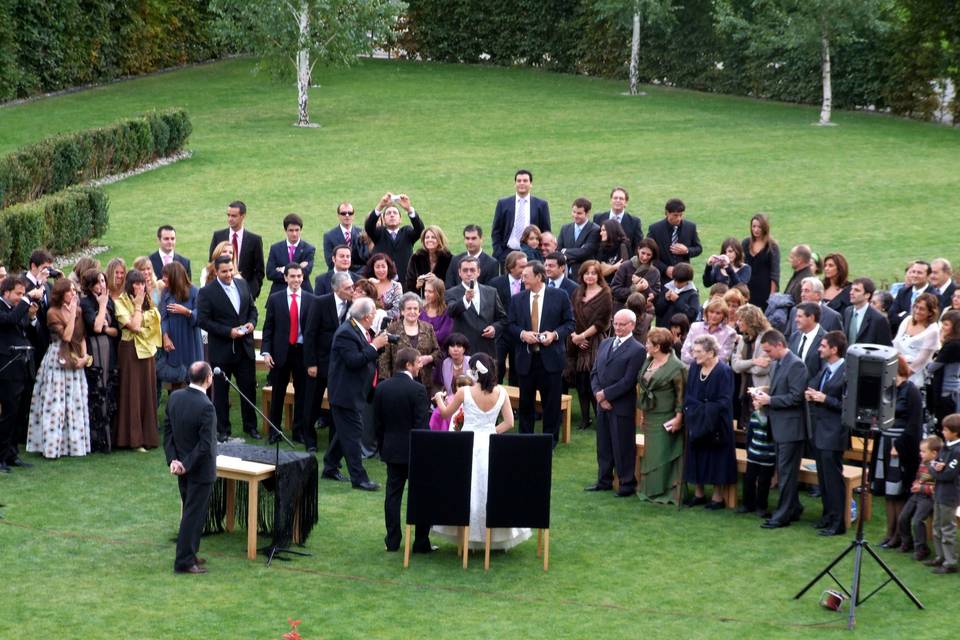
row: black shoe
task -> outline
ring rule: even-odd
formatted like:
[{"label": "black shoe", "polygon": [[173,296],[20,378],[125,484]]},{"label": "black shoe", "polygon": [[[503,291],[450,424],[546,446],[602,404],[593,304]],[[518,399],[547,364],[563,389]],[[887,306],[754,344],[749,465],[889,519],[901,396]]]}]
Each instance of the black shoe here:
[{"label": "black shoe", "polygon": [[369,450],[362,446],[361,451],[362,455],[362,459],[367,460],[365,459],[370,459],[376,456],[378,452],[376,449]]},{"label": "black shoe", "polygon": [[688,498],[684,503],[685,506],[692,507],[704,505],[709,501],[705,496],[695,497]]},{"label": "black shoe", "polygon": [[606,486],[599,484],[594,484],[584,488],[584,491],[591,492],[608,491],[612,491],[612,486]]},{"label": "black shoe", "polygon": [[815,486],[808,489],[808,494],[810,497],[819,498],[822,494],[821,490],[819,486]]},{"label": "black shoe", "polygon": [[412,549],[412,553],[419,554],[427,554],[432,553],[438,550],[439,547],[431,544],[426,546],[420,546],[414,545]]},{"label": "black shoe", "polygon": [[620,490],[615,493],[615,497],[630,497],[636,495],[636,490]]},{"label": "black shoe", "polygon": [[824,528],[818,531],[816,535],[823,536],[831,536],[842,535],[846,533],[845,527],[842,526],[838,527],[832,527]]},{"label": "black shoe", "polygon": [[578,426],[578,430],[587,430],[592,426],[592,422],[588,420],[589,421],[583,422]]},{"label": "black shoe", "polygon": [[6,463],[2,462],[0,462],[0,473],[5,473],[9,474],[11,471],[9,467]]},{"label": "black shoe", "polygon": [[746,505],[740,504],[742,505],[738,505],[734,511],[738,514],[744,514],[753,512],[754,510],[745,506]]},{"label": "black shoe", "polygon": [[804,510],[802,506],[789,518],[789,522],[794,522],[799,521],[802,515]]},{"label": "black shoe", "polygon": [[767,529],[772,529],[788,527],[790,525],[790,521],[784,522],[778,521],[771,518],[765,521],[761,525],[761,527]]},{"label": "black shoe", "polygon": [[772,517],[772,513],[766,510],[759,510],[759,508],[756,512],[756,515],[763,520],[767,520],[771,518]]},{"label": "black shoe", "polygon": [[253,431],[245,431],[245,432],[249,438],[256,440],[261,440],[262,438],[261,434],[255,430],[251,430]]},{"label": "black shoe", "polygon": [[703,507],[707,510],[721,510],[725,509],[725,504],[723,500],[712,500],[707,504]]},{"label": "black shoe", "polygon": [[821,518],[812,525],[815,529],[824,529],[830,527],[831,523],[830,519],[826,518]]},{"label": "black shoe", "polygon": [[10,467],[14,467],[29,468],[33,467],[33,464],[25,462],[21,458],[17,457],[10,462],[6,464]]},{"label": "black shoe", "polygon": [[329,471],[322,471],[320,478],[324,479],[336,481],[346,481],[347,479],[337,470],[333,470]]},{"label": "black shoe", "polygon": [[376,491],[380,488],[380,485],[374,482],[368,480],[363,482],[352,484],[353,488],[371,492]]}]

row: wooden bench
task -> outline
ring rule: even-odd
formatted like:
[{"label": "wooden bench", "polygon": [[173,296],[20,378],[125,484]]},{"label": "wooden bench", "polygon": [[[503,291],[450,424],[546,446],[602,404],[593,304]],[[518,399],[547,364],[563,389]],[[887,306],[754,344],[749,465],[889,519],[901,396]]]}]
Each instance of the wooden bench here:
[{"label": "wooden bench", "polygon": [[[561,414],[562,426],[560,436],[560,443],[569,444],[572,434],[571,424],[572,420],[572,397],[568,394],[561,394]],[[293,420],[293,409],[295,393],[292,382],[288,384],[284,400],[284,411],[286,430],[292,430]],[[272,399],[272,385],[267,385],[262,388],[261,404],[264,415],[269,416]],[[513,406],[516,407],[519,400],[519,387],[503,385]],[[261,428],[264,435],[269,434],[269,426],[264,418]],[[321,408],[329,409],[328,394],[325,392]],[[538,412],[543,410],[538,392],[535,408]],[[276,425],[283,430],[284,425]]]},{"label": "wooden bench", "polygon": [[257,550],[258,496],[259,482],[273,476],[275,472],[275,466],[224,456],[217,456],[217,477],[226,479],[226,528],[227,532],[233,532],[235,528],[236,484],[240,480],[248,483],[247,518],[247,557],[250,561],[256,558]]},{"label": "wooden bench", "polygon": [[[860,485],[861,471],[860,467],[852,465],[843,465],[843,474],[845,489],[844,524],[847,529],[851,527],[850,507],[853,500],[854,492]],[[816,485],[818,481],[816,470],[807,468],[814,464],[814,460],[803,458],[800,465],[799,482]],[[636,476],[639,483],[641,460],[645,451],[645,434],[636,434]],[[726,507],[735,509],[737,502],[737,484],[725,486],[723,493]],[[869,492],[861,502],[858,517],[862,517],[868,520],[872,517],[872,499]],[[745,474],[747,462],[745,449],[736,449],[736,455],[738,474]]]},{"label": "wooden bench", "polygon": [[[861,464],[863,459],[863,454],[864,438],[856,437],[851,437],[851,446],[843,453],[843,459],[857,465]],[[739,446],[745,447],[747,435],[746,431],[735,427],[734,431],[736,442]],[[868,442],[867,459],[869,460],[872,449],[872,440]]]}]

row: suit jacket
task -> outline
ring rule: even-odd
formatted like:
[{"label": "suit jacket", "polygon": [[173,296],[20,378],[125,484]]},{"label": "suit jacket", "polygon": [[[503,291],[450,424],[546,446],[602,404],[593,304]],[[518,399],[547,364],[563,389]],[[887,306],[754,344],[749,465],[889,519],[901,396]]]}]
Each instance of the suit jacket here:
[{"label": "suit jacket", "polygon": [[[826,333],[821,325],[813,338],[812,343],[807,350],[806,358],[803,361],[808,373],[807,380],[813,378],[820,370],[822,362],[818,349],[821,340]],[[800,353],[800,344],[804,335],[798,331],[795,331],[789,341],[789,347],[791,351],[799,357]]]},{"label": "suit jacket", "polygon": [[[161,278],[163,263],[159,251],[156,251],[149,256],[152,267],[157,278]],[[191,264],[189,259],[175,252],[173,256],[173,262],[179,262],[185,268],[188,278],[192,281],[192,277]]]},{"label": "suit jacket", "polygon": [[[369,250],[361,238],[362,228],[355,224],[351,229],[351,239],[349,245],[351,249],[351,270],[359,270],[364,267],[369,256]],[[324,259],[327,269],[333,269],[333,252],[337,245],[345,244],[343,232],[338,225],[323,234],[323,249]]]},{"label": "suit jacket", "polygon": [[327,394],[330,404],[361,411],[373,395],[373,381],[379,353],[368,341],[364,335],[364,328],[352,320],[347,320],[335,330],[332,342],[327,376],[328,380]]},{"label": "suit jacket", "polygon": [[[0,379],[7,380],[26,380],[32,378],[34,374],[33,359],[32,355],[28,358],[20,358],[20,351],[10,350],[14,347],[25,347],[32,346],[27,336],[30,326],[29,313],[29,305],[25,297],[17,305],[10,307],[5,300],[0,299],[0,368],[6,367],[0,375]],[[2,411],[14,411],[9,407],[3,407]],[[8,365],[13,359],[18,359],[17,363]]]},{"label": "suit jacket", "polygon": [[[865,343],[892,346],[891,328],[888,319],[871,305],[867,304],[865,313],[858,330],[856,343]],[[844,311],[843,319],[844,327],[849,327],[855,308],[851,306]]]},{"label": "suit jacket", "polygon": [[[330,294],[333,292],[331,282],[334,271],[330,270],[318,276],[315,280],[313,288],[313,294],[318,297],[322,295]],[[362,278],[357,272],[349,271],[349,275],[354,283],[358,281]]]},{"label": "suit jacket", "polygon": [[390,256],[395,264],[399,281],[404,282],[409,261],[413,252],[413,246],[420,238],[425,226],[419,213],[410,218],[410,224],[401,226],[398,230],[394,240],[385,227],[377,225],[378,217],[374,209],[367,217],[364,228],[368,237],[375,243],[371,255],[382,252]]},{"label": "suit jacket", "polygon": [[317,297],[312,301],[307,319],[303,329],[304,339],[304,366],[309,368],[314,366],[318,367],[318,377],[326,378],[329,367],[330,352],[334,334],[341,324],[337,310],[338,306],[338,300],[335,294],[329,293]]},{"label": "suit jacket", "polygon": [[[821,317],[819,323],[826,333],[827,332],[836,330],[840,331],[844,330],[843,318],[841,314],[829,306],[824,302],[820,301]],[[796,305],[790,309],[785,335],[789,340],[796,331],[796,326],[795,322],[797,309]]]},{"label": "suit jacket", "polygon": [[939,308],[941,313],[951,306],[953,293],[956,289],[955,283],[951,280],[942,290],[939,296]]},{"label": "suit jacket", "polygon": [[[287,300],[287,290],[285,288],[270,295],[266,303],[266,314],[262,332],[261,354],[270,354],[276,367],[281,367],[285,365],[289,349],[290,327],[291,317],[290,310]],[[306,324],[315,298],[311,293],[302,290],[297,297],[298,307],[298,320],[300,332],[305,341]]]},{"label": "suit jacket", "polygon": [[[636,255],[636,248],[640,241],[644,239],[644,234],[641,219],[632,215],[628,212],[624,212],[621,219],[621,225],[626,235],[628,244],[628,249],[631,256]],[[610,210],[596,214],[592,220],[600,227],[606,220],[610,219]]]},{"label": "suit jacket", "polygon": [[[577,290],[578,286],[573,277],[565,277],[562,279],[559,287],[551,287],[552,288],[559,288],[559,290],[564,291],[572,301],[573,300],[574,292]],[[548,281],[546,285],[550,288],[551,281]]]},{"label": "suit jacket", "polygon": [[[510,284],[510,275],[505,273],[491,280],[490,286],[494,287],[497,292],[504,310],[508,313],[510,308],[511,300],[513,296]],[[521,280],[520,291],[522,292],[524,288]]]},{"label": "suit jacket", "polygon": [[769,418],[773,438],[776,443],[799,442],[806,440],[806,428],[803,417],[804,394],[807,387],[808,376],[805,364],[789,349],[776,365],[772,374],[769,392],[770,397]]},{"label": "suit jacket", "polygon": [[702,253],[702,248],[697,231],[696,224],[691,221],[684,219],[679,226],[678,237],[678,242],[687,246],[689,253],[685,256],[672,254],[669,249],[671,245],[672,231],[672,225],[664,218],[650,225],[648,232],[648,237],[657,243],[659,251],[659,257],[654,264],[661,273],[663,282],[670,280],[666,273],[667,267],[676,265],[681,262],[689,262]]},{"label": "suit jacket", "polygon": [[163,444],[168,466],[174,460],[179,460],[186,469],[186,477],[192,481],[200,483],[213,483],[216,478],[216,457],[217,453],[216,432],[216,415],[214,406],[205,393],[191,387],[187,387],[172,392],[167,402],[165,414]]},{"label": "suit jacket", "polygon": [[[539,351],[544,369],[551,373],[560,373],[564,369],[566,340],[575,328],[570,299],[562,292],[545,286],[540,290],[544,295],[541,315],[539,321],[539,332],[557,331],[559,338],[548,346],[540,346]],[[512,297],[509,309],[507,334],[514,345],[514,362],[518,374],[525,375],[530,371],[532,356],[528,345],[520,340],[520,331],[531,331],[530,305],[531,293],[528,289]]]},{"label": "suit jacket", "polygon": [[[249,286],[250,292],[254,300],[258,298],[265,274],[262,237],[244,228],[240,250],[240,254],[236,261],[239,272]],[[230,240],[230,228],[215,231],[210,244],[209,253],[211,258],[216,245],[222,242]]]},{"label": "suit jacket", "polygon": [[[479,316],[472,305],[467,310],[463,300],[466,290],[462,284],[447,290],[445,296],[448,315],[453,318],[453,331],[461,333],[469,339],[471,347],[471,353],[483,352],[496,358],[496,342],[504,330],[506,315],[498,293],[495,288],[477,283],[480,299],[480,311]],[[485,328],[491,325],[495,326],[496,332],[495,337],[491,339],[483,338],[482,333]]]},{"label": "suit jacket", "polygon": [[[268,296],[287,288],[285,277],[282,271],[276,271],[277,267],[284,267],[290,262],[287,247],[287,242],[284,240],[271,245],[266,267],[266,276],[272,283]],[[316,250],[314,246],[301,239],[294,251],[294,262],[298,263],[307,262],[307,266],[303,268],[303,281],[301,287],[309,293],[313,292],[310,277],[313,270]]]},{"label": "suit jacket", "polygon": [[[493,257],[502,265],[507,255],[511,250],[507,245],[513,230],[515,214],[516,193],[498,200],[495,209],[491,235],[493,250]],[[551,231],[549,206],[546,201],[532,196],[528,196],[529,204],[529,224],[535,225],[542,231]]]},{"label": "suit jacket", "polygon": [[614,352],[612,347],[616,337],[611,335],[600,343],[591,373],[591,388],[594,394],[603,389],[605,398],[613,405],[614,416],[631,417],[635,414],[637,397],[637,374],[646,357],[646,349],[630,335]]},{"label": "suit jacket", "polygon": [[802,280],[813,275],[811,268],[809,266],[797,271],[793,272],[783,292],[793,297],[795,305],[801,303],[801,294]]},{"label": "suit jacket", "polygon": [[202,329],[208,332],[208,349],[210,361],[214,365],[227,364],[236,364],[243,358],[255,359],[253,336],[253,331],[235,339],[231,338],[231,330],[247,323],[257,324],[258,312],[246,282],[238,279],[233,280],[240,295],[239,313],[235,311],[229,298],[216,277],[201,289],[197,297],[198,323]]},{"label": "suit jacket", "polygon": [[845,451],[849,444],[849,432],[841,423],[843,397],[846,385],[846,365],[844,361],[821,390],[821,383],[828,368],[826,362],[810,382],[810,387],[823,391],[826,397],[823,403],[815,402],[809,402],[808,407],[811,423],[813,444],[817,450]]},{"label": "suit jacket", "polygon": [[409,454],[410,432],[415,429],[427,429],[429,401],[425,387],[404,372],[397,372],[391,377],[376,386],[373,402],[373,412],[376,437],[378,442],[381,460],[386,463],[401,464],[409,464]]},{"label": "suit jacket", "polygon": [[[478,280],[481,284],[489,285],[493,279],[499,275],[499,264],[497,260],[485,252],[482,251],[477,257],[479,262],[480,272]],[[448,290],[460,283],[459,270],[460,260],[468,254],[464,252],[456,255],[452,258],[445,277],[445,285]]]},{"label": "suit jacket", "polygon": [[596,257],[600,242],[600,228],[594,222],[586,221],[580,235],[575,239],[575,226],[572,222],[562,226],[558,238],[558,249],[567,257],[567,273],[572,279],[577,279],[579,265],[585,261]]},{"label": "suit jacket", "polygon": [[44,288],[45,292],[43,297],[38,303],[38,311],[36,317],[37,321],[35,325],[31,323],[27,328],[27,336],[34,349],[33,355],[35,363],[38,368],[50,344],[51,339],[47,323],[47,313],[50,303],[51,286],[48,281],[35,285],[24,273],[24,281],[26,282],[25,293],[28,293],[40,287]]}]

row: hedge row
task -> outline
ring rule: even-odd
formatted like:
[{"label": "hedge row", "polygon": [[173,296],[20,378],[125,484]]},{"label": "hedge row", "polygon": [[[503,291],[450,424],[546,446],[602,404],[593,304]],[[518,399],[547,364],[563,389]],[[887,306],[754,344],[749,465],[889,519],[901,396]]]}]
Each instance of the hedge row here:
[{"label": "hedge row", "polygon": [[108,227],[108,198],[102,189],[90,187],[72,187],[62,191],[39,199],[0,210],[0,264],[5,264],[10,272],[26,268],[32,251],[39,247],[46,247],[55,254],[66,253],[86,245],[93,238],[101,236]]},{"label": "hedge row", "polygon": [[76,184],[133,169],[158,158],[168,156],[182,149],[193,128],[186,112],[180,109],[148,113],[141,117],[122,120],[105,127],[55,136],[25,147],[0,159],[0,209],[19,203],[27,202]]}]

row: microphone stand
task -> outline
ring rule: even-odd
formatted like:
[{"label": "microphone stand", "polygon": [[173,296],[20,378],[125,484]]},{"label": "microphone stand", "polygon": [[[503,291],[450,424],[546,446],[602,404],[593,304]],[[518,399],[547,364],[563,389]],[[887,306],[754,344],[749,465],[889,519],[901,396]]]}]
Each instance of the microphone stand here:
[{"label": "microphone stand", "polygon": [[[274,436],[280,436],[275,439],[275,472],[279,465],[279,453],[280,439],[286,442],[292,449],[296,448],[294,444],[267,416],[263,414],[254,402],[248,398],[230,378],[221,369],[218,374],[230,385],[248,405],[252,407],[255,411],[271,429]],[[271,566],[274,556],[283,561],[290,560],[279,555],[284,553],[301,556],[310,556],[310,553],[295,551],[288,548],[282,548],[276,545],[271,545],[261,550],[268,556],[267,567]]]}]

